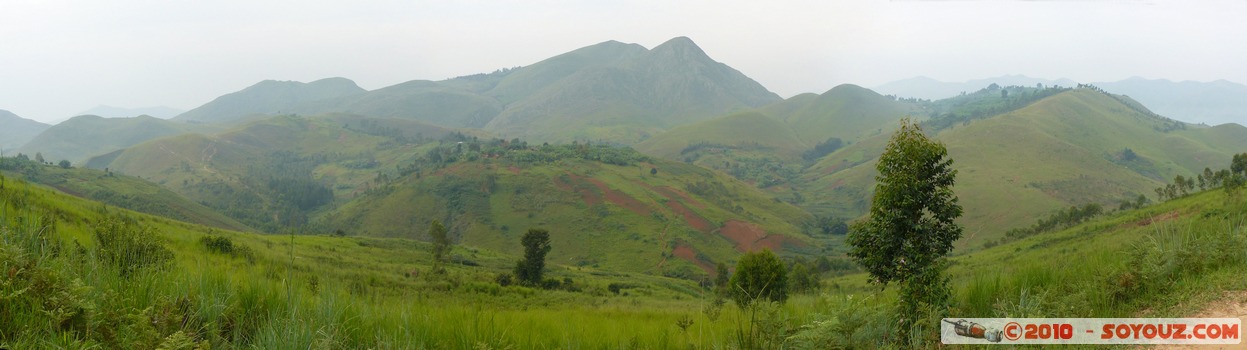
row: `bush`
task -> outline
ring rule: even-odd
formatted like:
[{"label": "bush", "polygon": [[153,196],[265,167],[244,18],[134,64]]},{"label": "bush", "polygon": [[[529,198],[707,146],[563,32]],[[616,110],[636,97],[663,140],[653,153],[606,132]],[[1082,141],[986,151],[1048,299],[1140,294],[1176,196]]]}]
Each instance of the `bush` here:
[{"label": "bush", "polygon": [[495,278],[495,280],[499,285],[504,287],[512,285],[514,282],[512,274],[508,273],[499,273]]},{"label": "bush", "polygon": [[739,307],[744,308],[754,301],[766,299],[782,303],[788,298],[788,279],[785,264],[770,250],[765,249],[759,252],[748,253],[741,257],[729,282],[729,292]]},{"label": "bush", "polygon": [[173,253],[159,243],[157,238],[149,227],[139,225],[130,219],[114,217],[110,217],[97,223],[95,227],[95,236],[99,246],[98,258],[107,265],[117,268],[122,277],[128,276],[140,269],[147,268],[160,268],[170,263],[173,258]]}]

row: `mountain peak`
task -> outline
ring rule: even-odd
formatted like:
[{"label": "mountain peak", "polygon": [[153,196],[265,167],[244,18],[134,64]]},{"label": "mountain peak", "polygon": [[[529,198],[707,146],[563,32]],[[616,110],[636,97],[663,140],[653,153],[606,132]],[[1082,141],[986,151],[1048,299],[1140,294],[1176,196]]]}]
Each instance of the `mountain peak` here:
[{"label": "mountain peak", "polygon": [[653,48],[651,51],[655,53],[666,53],[668,52],[683,56],[692,55],[704,57],[708,57],[703,50],[688,37],[680,36],[671,39]]}]

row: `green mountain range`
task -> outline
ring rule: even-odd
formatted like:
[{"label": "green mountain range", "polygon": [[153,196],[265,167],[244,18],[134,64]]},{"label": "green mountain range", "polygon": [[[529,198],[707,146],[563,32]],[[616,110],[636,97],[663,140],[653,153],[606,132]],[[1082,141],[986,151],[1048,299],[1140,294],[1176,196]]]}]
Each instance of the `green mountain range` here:
[{"label": "green mountain range", "polygon": [[24,145],[18,150],[29,154],[42,153],[45,159],[52,162],[67,160],[77,164],[90,157],[110,152],[137,144],[155,138],[176,135],[200,128],[214,128],[210,126],[204,127],[146,116],[141,116],[130,118],[106,118],[90,115],[75,117],[48,128]]},{"label": "green mountain range", "polygon": [[[1016,110],[979,120],[969,121],[935,133],[935,139],[945,143],[959,173],[955,190],[967,212],[962,220],[967,232],[959,245],[964,247],[1001,237],[1007,229],[1028,226],[1039,219],[1066,207],[1093,203],[1114,209],[1122,201],[1142,195],[1153,197],[1153,189],[1171,181],[1176,176],[1193,177],[1205,168],[1220,169],[1231,155],[1247,148],[1247,128],[1234,124],[1212,127],[1191,125],[1158,116],[1125,97],[1085,88],[1055,94]],[[875,161],[890,135],[882,134],[838,150],[807,169],[797,187],[806,191],[807,208],[844,217],[854,217],[864,214],[868,206],[875,174]]]},{"label": "green mountain range", "polygon": [[15,149],[25,144],[42,132],[52,126],[29,119],[22,118],[6,110],[0,110],[0,125],[5,126],[0,129],[0,148],[7,150]]},{"label": "green mountain range", "polygon": [[526,66],[438,81],[417,80],[366,92],[345,79],[337,78],[308,83],[266,81],[238,92],[226,95],[177,117],[181,120],[220,122],[256,114],[295,113],[309,115],[345,113],[384,118],[406,118],[448,127],[482,129],[503,137],[543,142],[598,141],[632,144],[675,126],[695,122],[736,110],[752,108],[780,100],[778,96],[736,70],[712,59],[688,38],[678,37],[648,50],[640,45],[609,41],[575,50]]},{"label": "green mountain range", "polygon": [[341,78],[327,78],[307,83],[288,81],[265,80],[240,91],[221,96],[201,106],[185,112],[173,119],[183,121],[218,123],[234,121],[241,118],[257,114],[274,114],[286,112],[300,103],[322,99],[362,93],[366,91],[349,79]]}]

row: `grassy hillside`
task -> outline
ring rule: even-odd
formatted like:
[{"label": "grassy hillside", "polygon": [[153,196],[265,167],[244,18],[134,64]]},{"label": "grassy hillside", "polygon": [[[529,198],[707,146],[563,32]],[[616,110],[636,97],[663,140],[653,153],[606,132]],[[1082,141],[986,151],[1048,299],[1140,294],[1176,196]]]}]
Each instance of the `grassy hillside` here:
[{"label": "grassy hillside", "polygon": [[[958,246],[969,247],[999,237],[1009,228],[1024,226],[1061,208],[1092,203],[1114,208],[1119,201],[1142,194],[1152,197],[1152,190],[1177,175],[1192,176],[1206,167],[1218,169],[1227,167],[1230,155],[1241,150],[1241,141],[1247,134],[1233,135],[1244,130],[1229,128],[1197,128],[1158,117],[1148,111],[1131,107],[1128,100],[1088,89],[1078,89],[1049,97],[1012,112],[955,126],[937,133],[936,138],[946,144],[959,172],[956,190],[967,213],[963,220],[968,233]],[[819,162],[805,173],[806,188],[814,194],[805,198],[818,198],[811,204],[851,218],[865,212],[874,176],[874,161],[885,143],[887,135],[879,135],[876,140],[866,140],[840,150]],[[1126,148],[1137,156],[1127,157]],[[1002,208],[999,203],[1011,203]]]},{"label": "grassy hillside", "polygon": [[0,148],[7,150],[15,149],[25,144],[39,134],[51,126],[40,122],[28,119],[22,118],[6,110],[0,109],[0,125],[4,125],[4,129],[0,129]]},{"label": "grassy hillside", "polygon": [[107,205],[132,210],[185,222],[224,229],[244,231],[252,230],[245,225],[177,194],[159,185],[139,178],[117,174],[112,171],[72,167],[65,168],[10,157],[0,159],[0,169],[9,175],[21,178],[32,183],[44,185],[74,196],[100,202]]},{"label": "grassy hillside", "polygon": [[438,81],[413,81],[365,92],[343,79],[325,80],[306,84],[268,81],[228,95],[182,115],[177,119],[218,122],[255,114],[296,113],[314,115],[329,113],[350,113],[373,117],[413,119],[442,126],[480,128],[509,139],[518,138],[540,142],[601,141],[632,144],[675,126],[694,122],[732,111],[751,108],[780,100],[778,96],[736,70],[713,60],[690,40],[682,37],[673,39],[652,49],[611,41],[585,47],[526,66]]},{"label": "grassy hillside", "polygon": [[325,216],[324,229],[364,235],[426,239],[424,229],[434,219],[445,223],[456,242],[518,255],[518,248],[514,244],[528,227],[550,228],[553,244],[577,249],[553,253],[551,258],[566,264],[633,272],[644,272],[695,279],[708,275],[715,263],[731,261],[738,253],[767,247],[773,250],[802,255],[818,252],[826,242],[812,240],[801,232],[809,216],[796,207],[770,200],[765,194],[723,175],[695,166],[649,159],[631,150],[596,146],[545,146],[534,148],[516,148],[500,153],[489,150],[497,144],[485,144],[482,157],[472,161],[470,152],[460,158],[447,146],[449,161],[408,170],[401,177],[390,179]]},{"label": "grassy hillside", "polygon": [[[742,310],[730,304],[715,308],[708,291],[689,281],[581,266],[550,258],[546,274],[560,286],[547,290],[497,284],[495,276],[512,268],[518,257],[468,245],[454,246],[446,274],[429,274],[430,246],[407,239],[249,234],[210,229],[104,206],[0,175],[0,263],[7,276],[0,288],[7,301],[0,308],[0,346],[12,348],[58,347],[81,348],[321,348],[618,348],[746,348],[751,340],[762,340],[767,348],[879,347],[888,345],[893,290],[866,285],[863,274],[826,279],[822,296],[795,295],[784,304]],[[1185,317],[1223,291],[1247,288],[1240,276],[1247,267],[1247,210],[1240,197],[1217,190],[1117,214],[1057,232],[1040,234],[952,259],[953,317]],[[577,252],[581,247],[555,243],[551,257]],[[827,327],[847,322],[859,325],[846,334]]]},{"label": "grassy hillside", "polygon": [[180,134],[197,128],[193,125],[146,116],[127,118],[104,118],[97,116],[86,115],[75,117],[47,129],[18,150],[32,156],[37,152],[42,153],[46,160],[54,163],[60,160],[68,160],[76,164],[80,163],[91,157],[107,153],[156,138]]},{"label": "grassy hillside", "polygon": [[814,98],[796,98],[764,107],[762,111],[788,124],[803,142],[810,147],[833,137],[848,141],[854,141],[886,130],[902,117],[918,114],[919,110],[914,104],[898,101],[891,97],[883,96],[873,91],[854,85],[844,83]]},{"label": "grassy hillside", "polygon": [[[689,39],[680,36],[642,53],[634,47],[611,42],[598,45],[594,50],[623,52],[612,60],[592,62],[538,89],[505,89],[533,85],[514,82],[521,70],[499,83],[500,94],[533,91],[527,97],[511,104],[484,129],[509,137],[513,135],[537,141],[599,140],[631,144],[656,134],[664,129],[705,119],[730,111],[755,107],[779,100],[777,96],[739,72],[712,59]],[[542,73],[533,77],[551,78],[563,75],[552,69],[543,69]],[[533,66],[553,66],[556,62],[541,62]],[[600,55],[580,54],[576,58],[592,58]],[[559,56],[559,61],[571,59]]]},{"label": "grassy hillside", "polygon": [[367,118],[349,115],[331,115],[312,118],[281,116],[264,119],[214,135],[186,134],[151,141],[94,159],[90,164],[97,168],[109,167],[115,172],[143,177],[162,184],[174,191],[258,229],[271,232],[308,223],[308,215],[340,198],[345,200],[366,189],[379,173],[415,157],[420,144],[450,135],[452,130],[408,120]]},{"label": "grassy hillside", "polygon": [[289,113],[292,108],[302,103],[312,101],[362,93],[367,91],[357,86],[352,80],[341,78],[327,78],[307,83],[269,80],[263,81],[239,91],[221,96],[201,106],[181,114],[174,118],[175,120],[195,122],[220,123],[232,121],[255,114],[272,114]]}]

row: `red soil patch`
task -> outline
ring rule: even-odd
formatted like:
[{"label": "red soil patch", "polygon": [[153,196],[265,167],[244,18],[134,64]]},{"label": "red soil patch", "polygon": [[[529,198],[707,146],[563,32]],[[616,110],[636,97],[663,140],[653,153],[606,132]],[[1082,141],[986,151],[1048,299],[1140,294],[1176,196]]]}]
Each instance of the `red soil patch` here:
[{"label": "red soil patch", "polygon": [[675,247],[672,252],[673,255],[694,264],[704,270],[708,274],[713,275],[715,270],[715,266],[709,262],[697,258],[698,252],[693,248],[683,243],[679,243]]},{"label": "red soil patch", "polygon": [[562,190],[567,191],[573,191],[581,195],[583,201],[589,206],[596,205],[602,201],[600,193],[596,191],[594,187],[590,184],[585,183],[584,178],[568,174],[569,181],[565,181],[559,177],[555,177],[554,180],[555,185]]},{"label": "red soil patch", "polygon": [[652,186],[639,181],[635,182],[645,187],[658,193],[669,199],[682,201],[682,202],[687,203],[695,207],[704,209],[705,205],[691,197],[682,191],[668,186]]},{"label": "red soil patch", "polygon": [[520,174],[521,170],[519,167],[513,165],[508,167],[508,170],[514,174]]},{"label": "red soil patch", "polygon": [[683,217],[685,221],[690,226],[699,231],[707,234],[713,230],[713,225],[707,220],[691,210],[684,206],[679,201],[673,200],[667,200],[665,205]]},{"label": "red soil patch", "polygon": [[597,179],[584,177],[580,177],[579,179],[587,181],[598,187],[605,196],[606,200],[623,207],[639,215],[650,215],[652,211],[647,205],[624,193],[619,191],[610,189],[606,184]]},{"label": "red soil patch", "polygon": [[761,228],[754,224],[737,220],[730,220],[719,229],[719,234],[736,243],[736,250],[743,252],[755,251],[763,248],[767,248],[776,253],[782,251],[785,246],[803,246],[805,243],[780,235],[771,235]]}]

